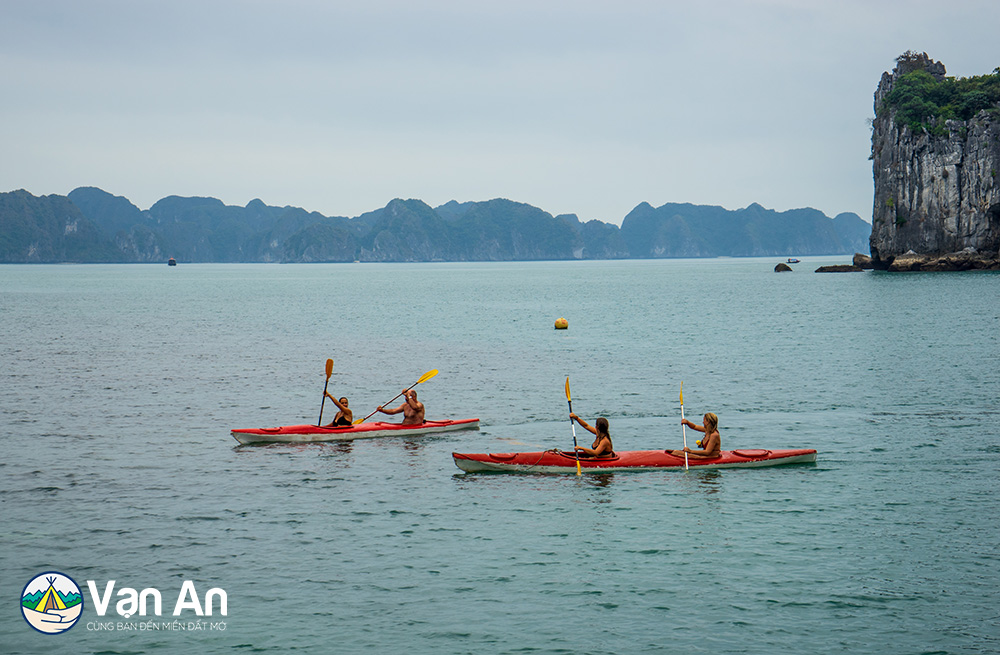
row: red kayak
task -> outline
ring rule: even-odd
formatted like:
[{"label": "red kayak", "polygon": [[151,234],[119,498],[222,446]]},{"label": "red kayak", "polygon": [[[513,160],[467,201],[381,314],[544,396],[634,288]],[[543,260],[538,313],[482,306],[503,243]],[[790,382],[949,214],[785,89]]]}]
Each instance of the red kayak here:
[{"label": "red kayak", "polygon": [[[572,452],[560,451],[474,454],[453,453],[455,464],[465,472],[497,471],[531,473],[576,473],[576,458]],[[811,449],[787,449],[777,450],[755,449],[743,449],[723,452],[720,457],[709,459],[688,458],[688,466],[693,469],[749,468],[793,464],[812,463],[816,461],[817,450]],[[674,456],[663,450],[647,450],[643,451],[618,451],[610,458],[579,458],[581,469],[591,472],[641,471],[684,468],[684,457]]]},{"label": "red kayak", "polygon": [[429,421],[419,424],[404,425],[396,423],[376,422],[340,427],[329,427],[313,425],[298,425],[267,428],[233,429],[230,434],[241,444],[268,442],[316,442],[341,441],[388,436],[409,436],[469,429],[479,429],[479,418],[456,420]]}]

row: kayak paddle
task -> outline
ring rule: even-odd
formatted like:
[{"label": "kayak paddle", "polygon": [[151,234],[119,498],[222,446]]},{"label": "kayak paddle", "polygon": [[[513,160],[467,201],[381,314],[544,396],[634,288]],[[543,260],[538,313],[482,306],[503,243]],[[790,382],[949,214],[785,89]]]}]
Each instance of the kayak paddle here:
[{"label": "kayak paddle", "polygon": [[[571,416],[570,421],[572,429],[574,448],[574,453],[576,457],[577,476],[581,476],[581,466],[579,460],[579,454],[577,450],[577,441],[575,431],[575,424],[573,418]],[[567,376],[566,380],[565,391],[570,414],[572,414],[571,394],[570,391],[569,379]]]},{"label": "kayak paddle", "polygon": [[[404,392],[409,390],[421,383],[425,382],[437,375],[439,371],[435,369],[429,371],[419,378],[419,380],[389,401],[383,403],[382,407],[392,402],[396,399],[403,395]],[[356,420],[352,423],[355,425],[362,423],[372,417],[379,410],[377,409],[370,414],[362,419]]]},{"label": "kayak paddle", "polygon": [[[682,421],[682,430],[683,442],[684,448],[687,449],[686,440],[686,427],[684,423],[685,418],[684,417],[683,392],[683,382],[681,382],[680,391],[680,402]],[[684,455],[685,463],[685,470],[688,470],[688,454],[685,449]]]},{"label": "kayak paddle", "polygon": [[321,404],[321,409],[317,425],[318,426],[322,424],[322,417],[329,380],[332,374],[333,367],[334,363],[332,359],[327,359],[325,371],[326,373],[326,383],[325,381],[323,396]]}]

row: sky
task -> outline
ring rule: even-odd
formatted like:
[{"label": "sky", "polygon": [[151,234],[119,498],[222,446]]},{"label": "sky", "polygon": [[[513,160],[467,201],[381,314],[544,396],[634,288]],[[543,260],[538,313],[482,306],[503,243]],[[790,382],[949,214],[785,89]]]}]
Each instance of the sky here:
[{"label": "sky", "polygon": [[299,207],[331,216],[353,216],[382,207],[395,198],[418,198],[431,205],[506,197],[550,212],[618,224],[637,204],[693,203],[739,209],[755,202],[778,211],[811,206],[831,216],[851,211],[871,221],[873,186],[869,157],[873,94],[882,75],[905,50],[925,52],[959,77],[987,74],[1000,65],[1000,1],[895,0],[531,1],[262,0],[0,0],[0,192],[24,189],[35,195],[66,194],[79,186],[96,186],[146,209],[164,196],[209,196],[240,207],[257,198],[269,205]]}]

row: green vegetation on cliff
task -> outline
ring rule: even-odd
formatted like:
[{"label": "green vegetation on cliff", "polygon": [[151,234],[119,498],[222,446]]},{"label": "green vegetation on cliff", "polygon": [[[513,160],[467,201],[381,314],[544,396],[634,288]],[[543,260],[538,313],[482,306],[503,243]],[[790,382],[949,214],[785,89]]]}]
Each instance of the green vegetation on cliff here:
[{"label": "green vegetation on cliff", "polygon": [[908,126],[914,132],[925,130],[933,134],[942,135],[946,133],[945,121],[953,119],[969,120],[982,110],[988,109],[1000,120],[1000,66],[991,74],[964,78],[946,77],[942,79],[930,73],[922,66],[917,67],[922,57],[910,51],[897,58],[901,70],[907,70],[907,64],[912,62],[915,68],[904,73],[896,81],[891,91],[885,98],[882,110],[894,110],[897,124]]}]

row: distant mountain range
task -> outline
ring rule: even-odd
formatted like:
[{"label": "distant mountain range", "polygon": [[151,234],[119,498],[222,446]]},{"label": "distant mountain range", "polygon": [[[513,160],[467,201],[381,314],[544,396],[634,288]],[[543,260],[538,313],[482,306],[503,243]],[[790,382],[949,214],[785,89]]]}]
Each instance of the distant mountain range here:
[{"label": "distant mountain range", "polygon": [[353,262],[502,261],[594,259],[831,255],[867,252],[871,226],[854,213],[843,213],[831,219],[818,210],[808,208],[777,212],[754,204],[736,211],[715,206],[668,204],[656,208],[642,202],[624,218],[621,227],[595,220],[583,223],[573,214],[554,216],[533,206],[504,199],[460,203],[453,201],[435,208],[419,200],[393,200],[384,207],[353,218],[331,217],[293,207],[273,207],[255,199],[244,207],[228,206],[214,198],[169,196],[143,211],[126,199],[92,187],[81,187],[66,195],[35,196],[23,190],[0,194],[0,263],[82,262],[163,262],[172,257],[181,262]]}]

